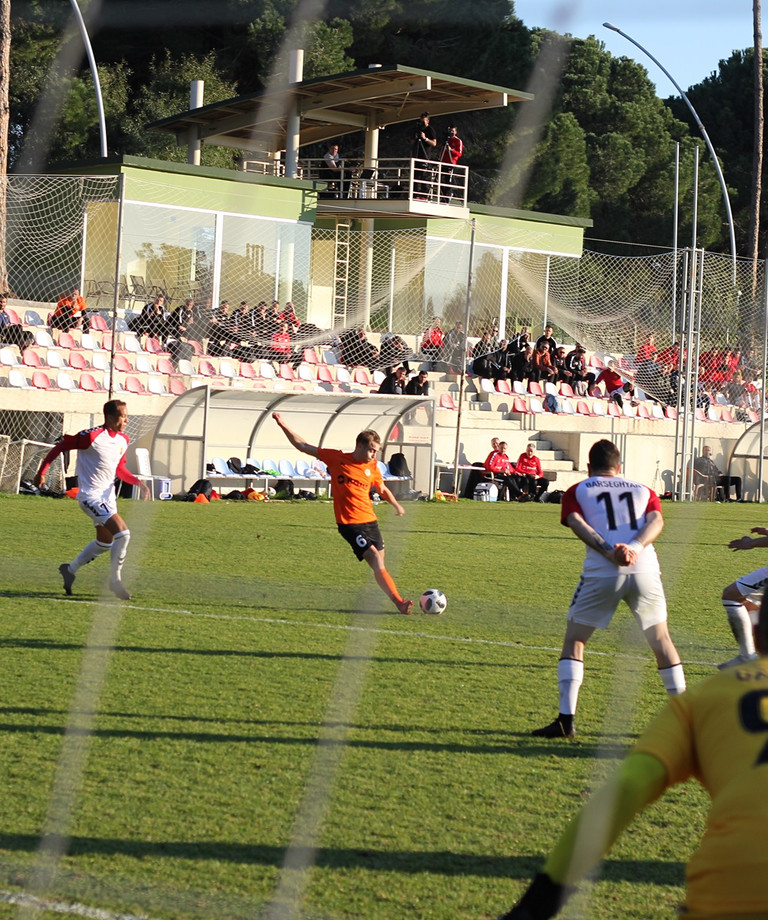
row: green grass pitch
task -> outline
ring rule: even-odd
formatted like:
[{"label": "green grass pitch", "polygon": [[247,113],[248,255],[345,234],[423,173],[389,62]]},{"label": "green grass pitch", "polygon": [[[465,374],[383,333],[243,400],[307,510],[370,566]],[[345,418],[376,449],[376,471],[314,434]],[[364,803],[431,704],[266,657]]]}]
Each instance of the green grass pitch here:
[{"label": "green grass pitch", "polygon": [[[575,742],[533,740],[528,733],[552,718],[557,709],[556,664],[570,595],[580,571],[583,547],[559,522],[558,506],[413,503],[400,520],[387,505],[378,509],[391,573],[406,597],[437,586],[449,597],[445,615],[399,617],[337,532],[326,502],[185,504],[121,502],[133,535],[124,577],[134,600],[122,604],[106,591],[108,559],[102,558],[78,572],[73,599],[64,597],[57,568],[91,539],[92,527],[73,501],[1,495],[2,578],[0,582],[0,917],[22,916],[13,900],[36,892],[44,901],[35,916],[55,917],[63,905],[85,916],[173,918],[294,918],[304,920],[489,920],[513,903],[568,818],[622,755],[665,699],[651,655],[625,607],[588,648]],[[766,520],[759,505],[665,505],[666,528],[658,543],[673,633],[692,684],[735,651],[719,600],[721,587],[765,561],[759,552],[732,554],[725,543]],[[632,825],[565,917],[670,919],[683,894],[684,865],[700,835],[708,799],[690,783],[669,794]]]}]

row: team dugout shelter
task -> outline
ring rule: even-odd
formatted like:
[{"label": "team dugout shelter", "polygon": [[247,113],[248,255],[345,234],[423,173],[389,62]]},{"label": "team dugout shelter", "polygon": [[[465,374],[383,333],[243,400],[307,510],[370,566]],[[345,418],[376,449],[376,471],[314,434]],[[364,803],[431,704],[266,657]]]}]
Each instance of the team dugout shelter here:
[{"label": "team dugout shelter", "polygon": [[170,404],[154,430],[149,448],[153,478],[169,479],[174,493],[185,492],[196,480],[207,477],[207,465],[214,459],[236,457],[245,463],[248,458],[295,461],[302,457],[287,440],[272,418],[272,412],[280,412],[290,428],[310,444],[320,447],[352,451],[358,432],[367,429],[377,430],[382,443],[379,459],[386,463],[394,453],[403,453],[412,475],[411,489],[430,493],[434,466],[435,419],[434,402],[431,397],[306,393],[220,389],[199,386],[189,390]]}]

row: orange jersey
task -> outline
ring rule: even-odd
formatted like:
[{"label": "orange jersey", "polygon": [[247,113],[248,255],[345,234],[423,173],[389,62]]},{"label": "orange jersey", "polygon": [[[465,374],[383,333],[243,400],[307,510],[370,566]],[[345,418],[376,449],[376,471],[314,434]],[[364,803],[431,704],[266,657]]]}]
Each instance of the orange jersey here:
[{"label": "orange jersey", "polygon": [[70,295],[64,295],[58,300],[56,309],[53,316],[70,315],[74,316],[86,310],[87,306],[86,302],[82,296],[73,297]]},{"label": "orange jersey", "polygon": [[370,490],[372,486],[380,491],[383,487],[383,480],[376,461],[356,462],[352,454],[336,450],[319,448],[317,457],[327,465],[331,480],[335,516],[338,524],[362,524],[377,520],[370,496]]}]

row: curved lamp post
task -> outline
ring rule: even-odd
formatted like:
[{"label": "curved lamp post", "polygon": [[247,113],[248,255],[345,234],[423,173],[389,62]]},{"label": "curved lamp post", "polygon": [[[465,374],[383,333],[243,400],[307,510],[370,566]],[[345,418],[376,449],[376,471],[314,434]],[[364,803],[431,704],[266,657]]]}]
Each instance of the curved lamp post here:
[{"label": "curved lamp post", "polygon": [[669,72],[647,49],[617,26],[609,22],[603,22],[604,27],[617,33],[632,43],[652,60],[661,70],[673,84],[688,107],[705,142],[715,167],[722,191],[729,225],[731,251],[733,266],[734,287],[736,284],[736,250],[734,225],[730,202],[723,174],[713,146],[705,128],[692,104],[685,93]]},{"label": "curved lamp post", "polygon": [[90,40],[77,0],[71,0],[71,4],[86,51],[94,84],[98,112],[101,156],[105,159],[108,155],[107,148],[107,140],[104,107],[97,67]]}]

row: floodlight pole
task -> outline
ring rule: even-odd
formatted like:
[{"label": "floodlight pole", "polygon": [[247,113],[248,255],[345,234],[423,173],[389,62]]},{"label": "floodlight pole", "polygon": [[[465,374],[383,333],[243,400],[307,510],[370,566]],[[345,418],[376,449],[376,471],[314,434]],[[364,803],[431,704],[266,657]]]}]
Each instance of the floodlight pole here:
[{"label": "floodlight pole", "polygon": [[97,106],[99,125],[101,158],[107,158],[108,154],[105,115],[103,100],[98,72],[89,36],[77,0],[70,0],[87,55],[93,79]]},{"label": "floodlight pole", "polygon": [[685,93],[669,72],[647,49],[617,26],[609,22],[603,22],[604,27],[617,33],[632,43],[652,60],[656,64],[672,83],[688,107],[705,142],[716,170],[722,191],[729,225],[730,240],[733,268],[733,283],[736,288],[736,250],[734,225],[732,211],[728,193],[724,178],[716,153],[705,128],[692,104]]}]

